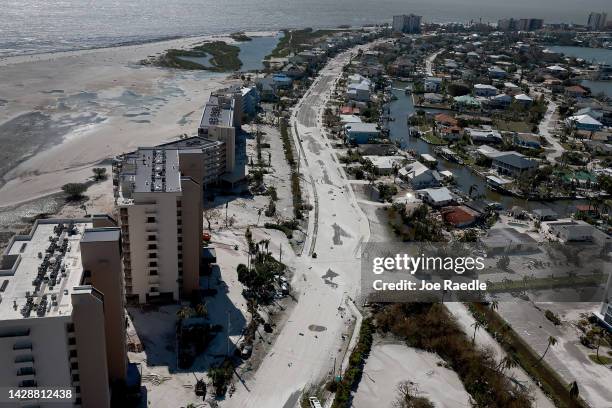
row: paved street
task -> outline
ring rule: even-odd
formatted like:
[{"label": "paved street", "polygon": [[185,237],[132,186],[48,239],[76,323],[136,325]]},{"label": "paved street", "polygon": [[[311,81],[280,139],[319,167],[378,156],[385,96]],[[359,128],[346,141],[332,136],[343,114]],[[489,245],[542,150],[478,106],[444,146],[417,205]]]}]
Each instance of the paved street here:
[{"label": "paved street", "polygon": [[333,369],[335,357],[339,366],[343,356],[337,355],[342,343],[342,335],[350,332],[350,315],[345,302],[348,296],[353,297],[359,291],[360,273],[359,255],[361,243],[369,239],[369,227],[367,219],[360,209],[337,158],[320,127],[322,111],[336,80],[351,55],[346,51],[329,62],[295,110],[291,120],[291,127],[294,140],[300,139],[301,174],[314,207],[309,216],[308,235],[302,256],[296,262],[296,272],[293,284],[299,299],[281,332],[252,380],[237,385],[236,393],[224,405],[235,407],[295,407],[303,387],[318,382]]}]

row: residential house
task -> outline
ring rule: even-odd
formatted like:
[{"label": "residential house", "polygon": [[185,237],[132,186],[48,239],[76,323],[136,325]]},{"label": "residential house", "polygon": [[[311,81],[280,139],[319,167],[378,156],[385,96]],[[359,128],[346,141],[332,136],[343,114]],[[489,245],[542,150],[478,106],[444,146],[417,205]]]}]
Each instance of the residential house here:
[{"label": "residential house", "polygon": [[477,96],[487,97],[491,97],[497,95],[498,91],[497,88],[491,85],[485,84],[477,84],[475,85],[474,86],[474,94]]},{"label": "residential house", "polygon": [[407,159],[403,156],[389,156],[370,155],[366,156],[363,156],[363,158],[369,160],[373,165],[378,175],[389,175],[393,173],[394,169],[401,167],[401,163]]},{"label": "residential house", "polygon": [[348,99],[362,102],[366,102],[370,100],[370,84],[368,80],[357,83],[352,83],[348,85],[346,95]]},{"label": "residential house", "polygon": [[413,189],[421,189],[425,188],[436,187],[440,185],[441,177],[437,171],[429,168],[423,164],[417,161],[416,161],[405,166],[399,170],[398,174],[400,178],[410,183]]},{"label": "residential house", "polygon": [[469,227],[473,225],[478,221],[481,216],[480,213],[466,206],[462,205],[461,206],[447,207],[441,209],[442,218],[446,223],[451,225],[456,228],[464,228]]},{"label": "residential house", "polygon": [[563,219],[565,220],[561,220],[544,223],[548,228],[549,233],[557,238],[562,242],[586,242],[605,243],[610,242],[612,238],[608,236],[591,225],[581,220]]},{"label": "residential house", "polygon": [[441,94],[433,93],[425,93],[423,96],[423,100],[425,103],[434,104],[440,104],[444,102],[444,98]]},{"label": "residential house", "polygon": [[471,139],[473,143],[501,143],[503,140],[501,135],[499,131],[491,129],[482,129],[466,128],[465,132]]},{"label": "residential house", "polygon": [[433,77],[429,77],[425,79],[423,84],[425,93],[426,92],[430,92],[434,93],[439,92],[442,82],[442,78]]},{"label": "residential house", "polygon": [[254,86],[250,87],[244,87],[241,89],[242,99],[242,108],[243,112],[246,116],[251,117],[255,116],[257,112],[261,98],[257,87]]},{"label": "residential house", "polygon": [[567,97],[574,98],[581,98],[585,97],[588,93],[588,91],[582,87],[577,85],[573,86],[570,86],[565,88],[565,94]]},{"label": "residential house", "polygon": [[505,108],[511,105],[514,98],[511,96],[507,94],[501,94],[495,96],[489,100],[488,104],[493,107],[496,107]]},{"label": "residential house", "polygon": [[497,79],[501,79],[507,77],[508,73],[504,70],[497,66],[493,66],[493,67],[488,68],[488,74],[490,78]]},{"label": "residential house", "polygon": [[454,103],[460,106],[475,108],[480,107],[481,105],[480,101],[473,97],[469,95],[464,95],[460,96],[454,97]]},{"label": "residential house", "polygon": [[439,188],[431,188],[423,189],[416,191],[418,197],[422,199],[426,203],[434,207],[442,207],[447,206],[455,201],[455,197],[454,197],[449,189],[445,187],[441,187]]},{"label": "residential house", "polygon": [[576,130],[594,131],[598,131],[603,128],[603,124],[597,120],[588,115],[584,114],[585,115],[570,116],[566,121],[567,125],[571,127],[571,126],[575,126]]},{"label": "residential house", "polygon": [[515,96],[514,97],[514,101],[519,104],[525,107],[529,107],[533,103],[533,99],[527,95],[525,94],[519,94]]},{"label": "residential house", "polygon": [[513,138],[513,143],[518,146],[526,148],[535,149],[541,149],[541,141],[540,136],[528,133],[514,133]]},{"label": "residential house", "polygon": [[500,154],[492,158],[492,168],[499,173],[516,177],[524,172],[538,167],[538,163],[536,161],[532,160],[517,152],[511,151],[500,152]]},{"label": "residential house", "polygon": [[351,123],[344,126],[347,140],[349,143],[358,144],[362,144],[366,143],[371,140],[379,138],[380,132],[376,124],[372,123]]}]

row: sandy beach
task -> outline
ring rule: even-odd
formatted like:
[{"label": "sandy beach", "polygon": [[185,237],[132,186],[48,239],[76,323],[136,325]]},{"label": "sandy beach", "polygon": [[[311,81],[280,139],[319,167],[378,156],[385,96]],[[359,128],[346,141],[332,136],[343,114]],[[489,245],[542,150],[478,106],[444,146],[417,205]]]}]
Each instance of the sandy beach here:
[{"label": "sandy beach", "polygon": [[[82,182],[91,176],[91,168],[116,155],[143,145],[152,145],[196,132],[201,110],[211,91],[230,84],[232,80],[228,74],[218,74],[205,71],[180,71],[140,65],[139,61],[172,48],[186,48],[213,37],[198,37],[111,48],[5,58],[0,61],[0,186],[0,207],[12,206],[58,192],[63,184],[70,182]],[[215,39],[229,39],[216,35]]]}]

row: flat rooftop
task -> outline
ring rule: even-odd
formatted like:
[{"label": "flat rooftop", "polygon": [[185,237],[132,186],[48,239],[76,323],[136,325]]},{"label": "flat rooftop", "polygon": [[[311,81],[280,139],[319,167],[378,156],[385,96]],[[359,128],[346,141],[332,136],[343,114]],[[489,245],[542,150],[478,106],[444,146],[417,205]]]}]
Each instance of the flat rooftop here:
[{"label": "flat rooftop", "polygon": [[204,109],[200,126],[200,128],[208,128],[212,126],[219,126],[232,127],[233,123],[234,107],[232,99],[215,95],[211,95]]},{"label": "flat rooftop", "polygon": [[0,284],[2,301],[0,303],[0,320],[10,320],[70,315],[72,311],[71,295],[73,288],[81,285],[83,274],[80,250],[80,242],[87,228],[92,228],[92,223],[79,220],[72,225],[69,220],[39,220],[34,226],[30,236],[16,236],[4,253],[0,267]]},{"label": "flat rooftop", "polygon": [[162,149],[177,149],[181,151],[190,151],[188,150],[200,151],[205,150],[209,148],[214,148],[224,144],[223,142],[216,140],[209,139],[204,137],[194,136],[170,142],[157,146],[157,148]]},{"label": "flat rooftop", "polygon": [[123,199],[132,199],[132,193],[175,193],[181,191],[181,177],[179,165],[179,154],[177,149],[149,148],[140,148],[136,151],[126,155],[121,159],[120,184],[120,191]]}]

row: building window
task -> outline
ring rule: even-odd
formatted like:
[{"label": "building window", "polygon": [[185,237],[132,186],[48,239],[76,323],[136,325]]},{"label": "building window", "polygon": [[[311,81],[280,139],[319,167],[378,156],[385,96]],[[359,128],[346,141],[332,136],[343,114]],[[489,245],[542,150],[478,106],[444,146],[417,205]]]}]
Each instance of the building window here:
[{"label": "building window", "polygon": [[17,376],[31,375],[35,375],[35,371],[33,367],[20,367],[17,371]]},{"label": "building window", "polygon": [[69,357],[72,358],[76,358],[77,356],[77,351],[75,350],[70,350],[69,353]]},{"label": "building window", "polygon": [[149,244],[148,247],[149,250],[155,250],[157,249],[157,245],[155,244]]},{"label": "building window", "polygon": [[74,323],[68,323],[67,326],[67,332],[69,333],[73,333],[74,331]]},{"label": "building window", "polygon": [[156,236],[154,235],[149,235],[148,237],[148,241],[154,241],[156,240]]},{"label": "building window", "polygon": [[72,376],[72,380],[73,382],[77,382],[81,379],[80,378],[79,374],[73,374]]},{"label": "building window", "polygon": [[156,220],[155,217],[147,217],[147,223],[155,223]]},{"label": "building window", "polygon": [[71,345],[76,345],[76,339],[75,337],[71,337],[69,338],[68,339],[68,344]]},{"label": "building window", "polygon": [[158,271],[154,269],[152,269],[149,271],[149,275],[152,276],[158,276]]},{"label": "building window", "polygon": [[157,262],[149,262],[149,267],[157,267]]},{"label": "building window", "polygon": [[148,256],[149,259],[155,259],[157,258],[157,254],[155,253],[149,253]]},{"label": "building window", "polygon": [[70,366],[71,368],[71,370],[78,370],[78,363],[76,362],[72,362]]}]

